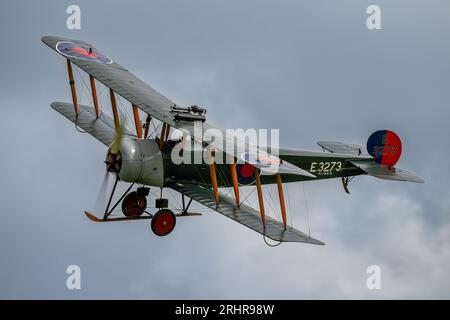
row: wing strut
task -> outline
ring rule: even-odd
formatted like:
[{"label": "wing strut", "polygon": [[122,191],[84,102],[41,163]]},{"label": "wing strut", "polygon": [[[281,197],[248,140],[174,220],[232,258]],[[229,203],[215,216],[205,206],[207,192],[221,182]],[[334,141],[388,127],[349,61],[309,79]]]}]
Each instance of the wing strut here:
[{"label": "wing strut", "polygon": [[263,225],[265,228],[266,219],[265,215],[265,211],[263,197],[259,170],[255,168],[255,176],[257,189],[258,197],[259,204],[261,217]]},{"label": "wing strut", "polygon": [[92,94],[93,102],[94,105],[97,118],[99,117],[99,110],[97,92],[95,82],[95,78],[91,75],[89,75],[90,79],[91,89]]},{"label": "wing strut", "polygon": [[148,114],[146,119],[145,126],[144,139],[147,139],[149,132],[151,121],[152,118],[151,118],[150,114]]},{"label": "wing strut", "polygon": [[286,230],[287,225],[286,218],[286,211],[284,197],[284,192],[283,192],[281,176],[280,174],[277,174],[277,181],[278,189],[280,204],[282,215],[283,223]]},{"label": "wing strut", "polygon": [[163,123],[162,130],[160,136],[159,146],[160,150],[162,150],[164,145],[165,139],[166,125],[167,127],[166,123]]},{"label": "wing strut", "polygon": [[136,132],[138,139],[141,139],[142,137],[142,128],[140,120],[138,108],[135,104],[132,105],[134,118],[135,122]]},{"label": "wing strut", "polygon": [[208,148],[209,167],[211,180],[213,188],[214,196],[217,207],[219,203],[219,195],[217,178],[215,164],[214,155],[215,151],[210,148]]},{"label": "wing strut", "polygon": [[234,158],[232,158],[232,162],[230,165],[231,172],[233,185],[237,207],[241,206],[240,205],[240,200],[239,187],[237,174],[235,160],[234,162]]},{"label": "wing strut", "polygon": [[112,107],[114,121],[116,132],[119,132],[120,123],[118,113],[116,101],[115,95],[113,90],[111,88],[110,91],[111,108]]},{"label": "wing strut", "polygon": [[73,103],[75,110],[76,115],[78,115],[78,104],[76,91],[74,78],[73,75],[72,65],[69,59],[67,59],[67,66],[69,78],[69,85],[70,83],[72,97]]},{"label": "wing strut", "polygon": [[170,134],[170,132],[171,128],[169,124],[166,125],[165,141],[168,141]]}]

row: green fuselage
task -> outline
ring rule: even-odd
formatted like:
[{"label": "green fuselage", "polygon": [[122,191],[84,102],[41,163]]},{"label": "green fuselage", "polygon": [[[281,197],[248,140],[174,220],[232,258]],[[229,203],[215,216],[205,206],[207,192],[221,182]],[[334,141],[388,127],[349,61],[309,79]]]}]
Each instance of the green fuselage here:
[{"label": "green fuselage", "polygon": [[[365,174],[362,170],[350,163],[349,160],[354,159],[361,159],[361,157],[357,157],[350,155],[344,155],[320,152],[280,149],[279,158],[301,168],[316,176],[316,178],[290,174],[281,174],[283,183],[312,180],[348,177]],[[196,164],[175,164],[171,161],[170,150],[165,150],[164,154],[165,178],[166,183],[179,182],[193,182],[200,185],[211,186],[211,182],[210,169],[208,163]],[[232,187],[232,178],[230,164],[215,164],[217,178],[219,187]],[[276,183],[276,175],[261,175],[261,184],[272,184]],[[195,158],[192,155],[191,159]]]}]

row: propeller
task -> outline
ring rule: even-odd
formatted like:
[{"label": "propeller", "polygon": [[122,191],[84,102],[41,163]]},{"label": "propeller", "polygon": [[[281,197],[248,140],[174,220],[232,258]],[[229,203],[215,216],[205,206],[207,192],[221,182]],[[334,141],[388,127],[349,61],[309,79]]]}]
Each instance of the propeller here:
[{"label": "propeller", "polygon": [[121,142],[123,137],[123,125],[121,124],[119,124],[119,126],[116,132],[113,142],[111,145],[111,147],[110,152],[113,154],[118,154],[120,149]]},{"label": "propeller", "polygon": [[105,209],[106,204],[107,192],[106,193],[109,183],[109,177],[111,176],[110,172],[106,171],[105,172],[99,191],[97,195],[95,206],[95,212],[103,212]]},{"label": "propeller", "polygon": [[96,212],[102,212],[106,206],[107,196],[107,191],[109,184],[109,177],[113,174],[117,175],[120,170],[121,162],[120,148],[124,133],[123,133],[126,128],[126,119],[123,114],[119,107],[119,119],[120,119],[118,128],[115,133],[114,139],[109,149],[108,150],[105,162],[106,166],[105,172],[97,197],[95,207]]}]

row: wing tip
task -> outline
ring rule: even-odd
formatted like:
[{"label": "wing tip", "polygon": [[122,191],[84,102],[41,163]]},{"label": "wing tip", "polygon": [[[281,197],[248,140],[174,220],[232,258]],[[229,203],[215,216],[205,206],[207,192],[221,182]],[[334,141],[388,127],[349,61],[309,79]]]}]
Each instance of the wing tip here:
[{"label": "wing tip", "polygon": [[45,35],[47,36],[42,36],[41,39],[41,41],[47,45],[51,45],[50,44],[52,41],[53,40],[58,38],[54,36]]},{"label": "wing tip", "polygon": [[308,241],[308,243],[316,245],[324,246],[325,244],[325,243],[317,239],[313,238],[312,239],[311,237],[307,239],[311,241]]}]

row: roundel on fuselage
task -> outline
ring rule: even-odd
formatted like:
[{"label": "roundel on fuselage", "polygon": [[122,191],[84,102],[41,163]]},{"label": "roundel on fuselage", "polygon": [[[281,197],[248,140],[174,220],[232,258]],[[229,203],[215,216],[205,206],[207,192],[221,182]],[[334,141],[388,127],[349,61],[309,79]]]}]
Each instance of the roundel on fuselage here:
[{"label": "roundel on fuselage", "polygon": [[255,167],[252,165],[246,162],[242,163],[237,163],[236,166],[237,175],[239,184],[242,185],[250,185],[254,183],[255,181],[255,177],[254,175],[255,171]]}]

